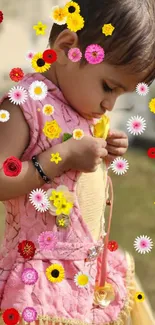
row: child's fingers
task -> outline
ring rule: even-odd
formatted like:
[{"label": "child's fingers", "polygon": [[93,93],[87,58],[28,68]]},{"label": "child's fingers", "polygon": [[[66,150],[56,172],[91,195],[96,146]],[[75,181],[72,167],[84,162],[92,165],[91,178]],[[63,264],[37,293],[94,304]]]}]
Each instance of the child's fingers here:
[{"label": "child's fingers", "polygon": [[108,145],[107,145],[106,149],[108,150],[108,155],[111,154],[109,155],[114,155],[119,156],[123,155],[125,152],[124,148],[120,147],[119,148],[117,147],[112,146]]},{"label": "child's fingers", "polygon": [[107,144],[110,145],[118,147],[126,148],[128,144],[127,139],[107,139]]},{"label": "child's fingers", "polygon": [[111,130],[113,131],[110,130],[108,134],[107,140],[111,138],[111,139],[114,138],[127,138],[127,136],[125,132],[116,130]]}]

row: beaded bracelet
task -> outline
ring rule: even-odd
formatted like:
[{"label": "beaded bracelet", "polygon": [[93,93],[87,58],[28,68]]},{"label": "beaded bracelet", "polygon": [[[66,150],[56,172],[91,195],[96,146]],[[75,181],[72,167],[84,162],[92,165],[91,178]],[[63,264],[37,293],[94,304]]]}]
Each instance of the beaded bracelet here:
[{"label": "beaded bracelet", "polygon": [[34,166],[37,170],[42,178],[46,183],[50,183],[51,182],[49,178],[47,177],[38,161],[36,156],[33,156],[32,158],[32,162]]}]

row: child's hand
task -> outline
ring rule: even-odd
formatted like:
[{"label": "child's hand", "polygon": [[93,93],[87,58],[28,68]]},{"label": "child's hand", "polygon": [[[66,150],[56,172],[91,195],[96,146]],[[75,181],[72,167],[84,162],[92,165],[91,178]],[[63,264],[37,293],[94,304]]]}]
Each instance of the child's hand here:
[{"label": "child's hand", "polygon": [[68,163],[69,169],[77,170],[83,172],[87,173],[88,172],[95,172],[98,166],[107,155],[108,153],[106,148],[105,150],[106,144],[107,144],[105,140],[100,138],[94,138],[91,136],[85,136],[80,140],[76,140],[72,138],[62,144],[67,147],[65,149],[68,153]]},{"label": "child's hand", "polygon": [[108,166],[115,158],[116,158],[124,155],[126,152],[128,148],[128,137],[123,131],[111,130],[113,131],[109,131],[109,133],[107,139],[106,138],[107,144],[106,149],[108,150],[108,154],[105,160]]}]

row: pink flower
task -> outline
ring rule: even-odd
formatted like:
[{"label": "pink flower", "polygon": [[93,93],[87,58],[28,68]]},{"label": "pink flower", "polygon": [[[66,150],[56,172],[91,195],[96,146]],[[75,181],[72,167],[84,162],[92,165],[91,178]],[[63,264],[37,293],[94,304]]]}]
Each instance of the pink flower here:
[{"label": "pink flower", "polygon": [[93,45],[89,45],[86,49],[85,54],[85,59],[86,59],[88,63],[93,64],[98,64],[102,62],[104,58],[105,55],[104,50],[102,47],[96,44],[91,44]]},{"label": "pink flower", "polygon": [[27,52],[26,56],[26,60],[27,60],[31,61],[35,53],[36,52],[30,51],[28,52]]},{"label": "pink flower", "polygon": [[22,281],[26,284],[31,285],[35,284],[38,279],[38,274],[36,270],[32,268],[25,268],[22,274]]},{"label": "pink flower", "polygon": [[37,314],[36,310],[32,307],[28,307],[24,309],[22,315],[23,319],[27,322],[32,322],[36,320],[37,318]]},{"label": "pink flower", "polygon": [[82,57],[82,53],[81,53],[80,49],[76,48],[71,48],[68,52],[68,57],[72,62],[76,62],[80,61],[81,57]]},{"label": "pink flower", "polygon": [[38,240],[39,246],[41,250],[51,250],[55,248],[57,241],[56,234],[51,231],[45,231],[47,232],[43,232],[39,235]]}]

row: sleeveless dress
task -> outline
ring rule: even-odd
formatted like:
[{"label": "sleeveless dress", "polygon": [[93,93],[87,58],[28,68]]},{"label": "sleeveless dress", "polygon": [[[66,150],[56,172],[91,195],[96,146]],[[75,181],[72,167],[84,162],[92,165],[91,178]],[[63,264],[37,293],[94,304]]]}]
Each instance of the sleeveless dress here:
[{"label": "sleeveless dress", "polygon": [[[115,299],[104,308],[94,303],[94,289],[101,271],[100,254],[103,249],[103,244],[105,235],[104,216],[107,194],[106,190],[107,173],[104,162],[95,173],[85,174],[73,171],[69,171],[54,179],[50,184],[46,184],[41,188],[45,191],[56,189],[61,185],[65,185],[70,193],[74,194],[74,204],[70,214],[70,222],[67,228],[59,227],[54,216],[47,211],[42,213],[35,210],[29,199],[29,194],[4,202],[7,212],[5,234],[0,254],[0,304],[1,314],[9,308],[14,308],[20,313],[20,324],[76,324],[80,325],[88,324],[109,325],[130,324],[128,316],[132,308],[134,287],[134,265],[130,256],[118,250],[114,252],[108,251],[107,264],[106,283],[112,284],[115,294]],[[91,128],[92,121],[86,120],[82,117],[69,106],[60,90],[40,73],[26,75],[19,85],[28,91],[30,85],[35,81],[43,81],[49,89],[46,98],[41,101],[34,101],[31,97],[21,106],[26,120],[30,128],[30,143],[20,160],[24,161],[30,160],[32,157],[61,142],[63,133],[73,133],[74,129],[80,128],[88,135],[92,135]],[[48,250],[40,248],[38,239],[41,234],[50,230],[55,236],[56,240],[54,249]],[[46,121],[56,121],[62,131],[59,138],[49,139],[44,135],[43,131]],[[32,258],[26,260],[20,252],[17,246],[25,241],[31,241],[35,247],[35,252]],[[32,285],[23,282],[23,274],[26,269],[32,269],[38,275]],[[53,116],[47,116],[42,113],[42,107],[47,104],[54,106],[54,112]],[[56,280],[49,281],[47,270],[53,266],[52,277]],[[92,210],[96,221],[96,226],[88,221],[92,218]],[[98,196],[95,195],[97,188],[101,189],[103,185],[103,193],[100,189]],[[1,315],[1,324],[4,321]],[[88,281],[84,285],[84,279]]]}]

